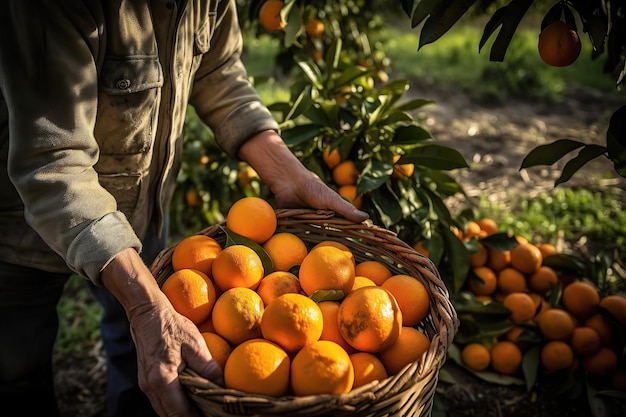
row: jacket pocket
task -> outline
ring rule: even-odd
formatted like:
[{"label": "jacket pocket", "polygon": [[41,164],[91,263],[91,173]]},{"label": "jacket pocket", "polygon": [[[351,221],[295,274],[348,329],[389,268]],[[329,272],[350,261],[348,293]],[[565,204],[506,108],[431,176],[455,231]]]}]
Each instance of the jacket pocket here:
[{"label": "jacket pocket", "polygon": [[217,19],[217,12],[209,11],[206,19],[198,31],[194,35],[194,55],[201,55],[205,53],[210,49],[211,39],[215,30],[216,23]]},{"label": "jacket pocket", "polygon": [[156,121],[161,88],[163,84],[163,72],[157,57],[153,56],[134,56],[130,57],[106,57],[100,73],[99,88],[98,115],[94,133],[100,148],[100,153],[111,155],[126,155],[146,152],[150,147],[154,136],[153,126]]}]

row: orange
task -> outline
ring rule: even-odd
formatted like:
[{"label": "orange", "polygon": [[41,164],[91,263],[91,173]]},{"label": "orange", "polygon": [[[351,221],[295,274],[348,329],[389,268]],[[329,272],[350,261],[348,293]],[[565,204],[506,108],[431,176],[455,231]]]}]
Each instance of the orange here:
[{"label": "orange", "polygon": [[602,298],[599,303],[599,307],[604,310],[614,319],[619,323],[624,326],[626,326],[626,297],[619,295],[609,295]]},{"label": "orange", "polygon": [[288,293],[299,293],[301,289],[299,281],[296,275],[287,271],[276,271],[265,276],[261,281],[256,290],[266,306],[274,299],[281,295]]},{"label": "orange", "polygon": [[353,347],[358,350],[374,353],[382,351],[392,345],[400,335],[402,328],[402,313],[394,296],[387,290],[381,287],[363,287],[348,294],[340,305],[338,313],[339,330],[343,338]]},{"label": "orange", "polygon": [[510,319],[516,323],[530,320],[534,317],[536,310],[535,302],[533,300],[527,293],[521,292],[514,292],[504,296],[503,305],[511,311]]},{"label": "orange", "polygon": [[346,256],[347,256],[352,260],[355,265],[356,263],[356,259],[355,261],[354,255],[350,248],[343,243],[333,240],[325,240],[321,242],[320,242],[313,247],[313,249],[323,246],[331,246],[342,250]]},{"label": "orange", "polygon": [[511,251],[501,251],[491,248],[487,248],[488,255],[487,266],[495,271],[499,271],[510,265],[511,261]]},{"label": "orange", "polygon": [[487,347],[480,343],[475,342],[465,345],[461,351],[461,358],[463,363],[472,370],[479,372],[488,368],[491,361],[491,356],[490,351]]},{"label": "orange", "polygon": [[488,257],[488,253],[486,247],[482,243],[478,242],[477,245],[477,252],[470,253],[470,266],[475,267],[484,266],[487,262]]},{"label": "orange", "polygon": [[391,277],[384,281],[381,287],[389,291],[395,298],[402,314],[402,322],[403,326],[415,326],[426,317],[430,310],[430,301],[429,294],[425,286],[417,279],[408,275],[399,274]]},{"label": "orange", "polygon": [[214,328],[211,315],[209,315],[209,317],[205,320],[198,324],[197,325],[198,330],[202,333],[203,332],[208,332],[215,333],[215,328]]},{"label": "orange", "polygon": [[358,276],[355,276],[354,284],[350,292],[351,292],[359,288],[366,286],[376,286],[376,284],[370,279],[366,277],[356,275]]},{"label": "orange", "polygon": [[322,157],[324,162],[327,166],[331,170],[337,166],[341,161],[341,156],[340,152],[338,148],[333,148],[331,151],[331,146],[326,146],[322,152]]},{"label": "orange", "polygon": [[541,361],[544,368],[549,371],[556,371],[570,368],[574,363],[574,353],[569,345],[562,341],[551,341],[542,346],[540,355]]},{"label": "orange", "polygon": [[384,365],[389,375],[396,375],[406,366],[419,360],[422,356],[430,347],[430,340],[425,334],[413,327],[407,327],[403,327],[399,336],[395,342],[378,354],[379,358]]},{"label": "orange", "polygon": [[581,50],[581,41],[576,31],[568,24],[562,21],[557,20],[546,26],[541,32],[538,39],[538,49],[540,57],[546,64],[557,67],[563,67],[571,64],[579,57]]},{"label": "orange", "polygon": [[261,319],[263,314],[264,308],[263,302],[260,296],[254,291],[250,289],[242,287],[238,287],[227,290],[217,299],[213,308],[213,312],[212,316],[215,332],[234,345],[238,345],[247,340],[262,337],[261,328]]},{"label": "orange", "polygon": [[567,286],[563,291],[562,297],[562,301],[565,308],[576,317],[580,319],[585,319],[596,313],[600,300],[599,294],[596,288],[587,282],[580,281],[576,281]]},{"label": "orange", "polygon": [[588,372],[595,375],[606,375],[617,369],[619,359],[615,351],[608,347],[602,346],[597,352],[584,358],[582,364],[584,369]]},{"label": "orange", "polygon": [[253,180],[259,181],[260,180],[257,172],[250,166],[244,162],[239,162],[239,168],[237,178],[237,183],[239,187],[245,190],[251,189]]},{"label": "orange", "polygon": [[284,4],[281,0],[266,0],[263,4],[259,10],[259,22],[264,29],[271,31],[276,31],[284,29],[287,25],[287,22],[283,21],[280,14],[282,8]]},{"label": "orange", "polygon": [[496,372],[505,375],[512,375],[518,372],[521,366],[522,360],[522,353],[520,348],[515,343],[505,340],[496,343],[492,346],[490,351],[491,357],[491,367]]},{"label": "orange", "polygon": [[472,269],[477,278],[471,277],[468,281],[468,285],[470,290],[476,295],[490,295],[494,293],[497,287],[497,279],[495,274],[493,270],[488,267],[484,266],[480,266]]},{"label": "orange", "polygon": [[539,329],[546,340],[567,340],[572,335],[575,325],[575,323],[571,315],[565,310],[557,308],[549,308],[540,315],[537,322]]},{"label": "orange", "polygon": [[273,266],[275,271],[288,271],[293,267],[300,264],[306,255],[308,250],[303,240],[298,236],[292,233],[284,232],[280,232],[271,236],[262,246],[272,260]]},{"label": "orange", "polygon": [[233,389],[252,394],[265,395],[273,397],[278,397],[286,395],[289,389],[290,361],[288,354],[275,343],[261,339],[253,339],[244,342],[233,349],[226,362],[224,370],[224,380],[226,388]]},{"label": "orange", "polygon": [[547,266],[540,266],[537,270],[528,277],[528,285],[531,290],[536,293],[541,294],[545,294],[553,288],[558,282],[558,277],[555,271],[551,267]]},{"label": "orange", "polygon": [[313,38],[319,37],[323,35],[325,26],[323,22],[316,18],[311,18],[306,22],[305,26],[305,30],[308,35]]},{"label": "orange", "polygon": [[334,168],[332,172],[332,176],[334,181],[337,186],[352,185],[356,185],[359,176],[359,172],[354,161],[350,160],[345,161],[341,162]]},{"label": "orange", "polygon": [[414,243],[413,248],[416,252],[424,256],[425,257],[429,257],[430,254],[428,249],[426,248],[426,244],[423,240]]},{"label": "orange", "polygon": [[465,229],[464,240],[468,240],[474,237],[478,237],[480,235],[481,229],[478,223],[474,221],[468,221],[465,227]]},{"label": "orange", "polygon": [[356,185],[349,184],[351,185],[344,185],[339,187],[337,191],[340,195],[346,199],[351,203],[357,208],[362,208],[363,200],[363,195],[356,196]]},{"label": "orange", "polygon": [[355,271],[356,275],[366,277],[370,279],[377,285],[381,285],[387,279],[392,276],[392,273],[386,265],[378,261],[371,260],[357,263],[355,267]]},{"label": "orange", "polygon": [[497,224],[493,219],[489,218],[482,218],[476,221],[476,222],[479,226],[481,230],[486,231],[487,235],[491,235],[496,233],[498,232],[498,228]]},{"label": "orange", "polygon": [[193,207],[199,207],[202,203],[202,201],[197,190],[193,189],[190,189],[186,191],[185,196],[185,202],[186,200],[188,206]]},{"label": "orange", "polygon": [[350,359],[354,369],[354,378],[353,389],[365,385],[374,381],[382,381],[388,377],[385,367],[378,357],[373,354],[366,352],[357,352],[350,355]]},{"label": "orange", "polygon": [[334,301],[323,301],[318,303],[318,304],[323,316],[323,328],[320,336],[320,340],[330,340],[340,345],[347,353],[351,354],[357,351],[350,344],[349,345],[340,333],[338,319],[339,303]]},{"label": "orange", "polygon": [[224,291],[236,287],[242,287],[256,289],[264,275],[264,268],[261,260],[259,256],[254,250],[247,246],[240,244],[234,244],[223,249],[213,262],[212,269],[213,279],[218,288]]},{"label": "orange", "polygon": [[224,370],[226,362],[228,357],[232,351],[232,348],[228,342],[222,337],[215,333],[209,332],[202,332],[201,334],[204,339],[211,354],[213,358],[220,366]]},{"label": "orange", "polygon": [[605,317],[600,314],[593,315],[584,322],[585,326],[593,328],[598,334],[603,345],[609,345],[612,341],[613,330],[611,324]]},{"label": "orange", "polygon": [[354,285],[355,271],[355,266],[353,261],[348,257],[344,251],[333,246],[320,246],[312,249],[302,261],[299,271],[300,284],[305,293],[310,296],[317,290],[341,290],[344,294],[348,294]]},{"label": "orange", "polygon": [[527,290],[526,277],[518,270],[514,268],[510,267],[506,267],[498,272],[498,289],[502,294],[507,294],[515,292],[522,292]]},{"label": "orange", "polygon": [[264,243],[276,232],[277,220],[275,212],[272,206],[265,200],[258,197],[251,196],[242,198],[234,202],[227,213],[226,220],[226,227],[233,232],[249,239],[259,244]]},{"label": "orange", "polygon": [[320,339],[324,322],[322,312],[316,303],[306,295],[289,293],[280,296],[268,304],[264,311],[261,323],[262,338],[275,342],[288,352],[294,352]]},{"label": "orange", "polygon": [[166,296],[176,311],[190,320],[196,325],[206,320],[210,315],[216,299],[216,293],[215,288],[209,277],[202,272],[190,269],[182,269],[172,273],[166,280],[162,286],[162,291]]},{"label": "orange", "polygon": [[553,244],[547,243],[541,243],[537,245],[537,246],[540,250],[544,259],[549,256],[557,254],[558,252],[556,248]]},{"label": "orange", "polygon": [[414,166],[412,163],[406,164],[395,164],[400,159],[401,155],[394,155],[393,160],[393,166],[392,177],[396,179],[404,179],[413,175],[414,170]]},{"label": "orange", "polygon": [[596,330],[590,327],[581,326],[575,328],[569,340],[569,343],[575,353],[581,356],[588,356],[598,351],[601,346],[601,340]]},{"label": "orange", "polygon": [[301,349],[295,356],[291,364],[291,389],[298,396],[333,394],[337,395],[347,393],[352,389],[354,381],[354,369],[348,353],[335,342],[324,340],[320,340]]},{"label": "orange", "polygon": [[541,265],[543,260],[541,252],[536,245],[526,242],[528,243],[521,243],[511,250],[511,265],[524,274],[531,274],[538,270]]},{"label": "orange", "polygon": [[182,269],[194,269],[202,272],[210,277],[212,264],[217,255],[222,251],[221,245],[213,238],[203,235],[192,235],[181,240],[175,247],[172,253],[171,263],[174,271]]}]

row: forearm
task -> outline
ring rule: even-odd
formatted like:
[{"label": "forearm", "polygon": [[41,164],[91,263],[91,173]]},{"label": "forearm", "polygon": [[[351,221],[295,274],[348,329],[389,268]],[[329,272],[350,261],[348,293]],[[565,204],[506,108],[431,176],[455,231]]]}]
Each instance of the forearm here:
[{"label": "forearm", "polygon": [[274,189],[280,182],[296,183],[299,178],[309,179],[314,180],[317,176],[304,167],[294,154],[286,145],[282,139],[275,131],[270,130],[259,133],[242,145],[238,153],[238,157],[249,164],[259,175],[263,182],[269,186],[273,193],[279,191]]},{"label": "forearm", "polygon": [[161,291],[156,281],[140,257],[136,250],[132,249],[127,249],[118,253],[103,270],[101,276],[103,285],[115,296],[124,308],[132,324],[132,318],[145,312],[166,301],[164,295]]}]

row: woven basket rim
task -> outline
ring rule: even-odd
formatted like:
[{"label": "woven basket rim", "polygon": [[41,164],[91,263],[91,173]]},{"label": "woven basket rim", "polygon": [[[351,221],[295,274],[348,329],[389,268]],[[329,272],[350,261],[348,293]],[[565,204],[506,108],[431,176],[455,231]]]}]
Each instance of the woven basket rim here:
[{"label": "woven basket rim", "polygon": [[[366,416],[375,409],[379,412],[387,407],[398,407],[398,402],[410,398],[425,415],[429,415],[439,370],[445,361],[447,351],[458,329],[459,321],[445,285],[432,261],[418,253],[392,231],[375,225],[369,220],[362,223],[356,223],[336,215],[333,211],[308,209],[276,209],[277,231],[287,231],[299,235],[309,246],[330,236],[339,238],[352,249],[358,249],[354,258],[383,260],[388,262],[392,270],[401,271],[418,279],[428,288],[431,301],[431,309],[425,321],[420,325],[431,341],[430,347],[419,360],[407,366],[397,374],[382,381],[374,382],[342,395],[322,395],[299,397],[289,395],[277,398],[251,394],[224,388],[200,376],[190,369],[184,369],[179,378],[197,407],[213,416],[258,415],[278,416],[282,415],[303,416],[324,415],[324,413]],[[172,253],[177,243],[162,250],[150,267],[160,286],[172,271],[170,262]],[[194,234],[210,236],[219,241],[225,241],[224,223],[207,227]]]}]

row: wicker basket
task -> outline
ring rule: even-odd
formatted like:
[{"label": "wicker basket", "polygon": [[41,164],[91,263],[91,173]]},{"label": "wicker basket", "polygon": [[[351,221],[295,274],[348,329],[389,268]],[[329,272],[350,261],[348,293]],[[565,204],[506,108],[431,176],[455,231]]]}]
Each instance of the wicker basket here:
[{"label": "wicker basket", "polygon": [[[181,373],[180,378],[190,397],[204,416],[279,416],[430,416],[439,372],[458,327],[457,315],[449,299],[447,291],[435,267],[429,259],[422,256],[388,230],[366,223],[357,224],[336,216],[330,211],[303,209],[293,210],[276,210],[278,221],[277,232],[289,232],[297,235],[310,247],[324,240],[334,240],[342,242],[352,250],[356,261],[375,260],[383,262],[395,274],[406,274],[414,277],[424,284],[429,291],[431,303],[430,312],[418,327],[431,339],[431,344],[420,360],[407,366],[399,373],[382,381],[374,382],[342,395],[321,395],[301,397],[289,396],[277,398],[250,394],[221,387],[187,369]],[[150,268],[160,285],[173,272],[170,261],[174,247],[170,247],[161,252]],[[207,228],[198,233],[212,237],[224,245],[227,236],[218,225]]]}]

